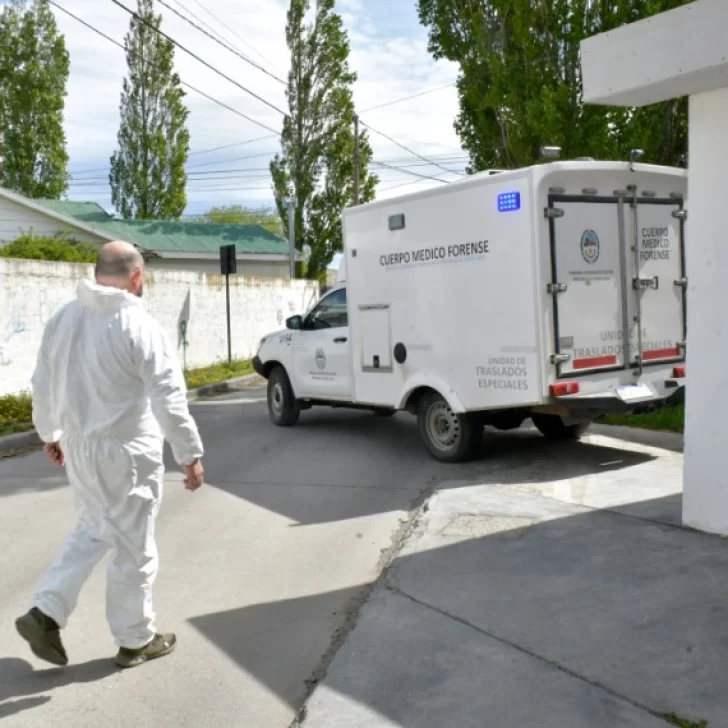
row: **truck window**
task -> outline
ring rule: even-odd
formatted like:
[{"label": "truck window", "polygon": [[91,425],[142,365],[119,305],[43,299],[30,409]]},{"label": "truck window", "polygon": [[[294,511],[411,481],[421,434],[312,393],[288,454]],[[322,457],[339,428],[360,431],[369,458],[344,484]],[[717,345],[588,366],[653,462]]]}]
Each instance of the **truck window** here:
[{"label": "truck window", "polygon": [[347,302],[346,289],[342,288],[333,292],[321,300],[313,310],[309,313],[304,322],[304,328],[310,330],[315,330],[329,328],[336,328],[348,326]]}]

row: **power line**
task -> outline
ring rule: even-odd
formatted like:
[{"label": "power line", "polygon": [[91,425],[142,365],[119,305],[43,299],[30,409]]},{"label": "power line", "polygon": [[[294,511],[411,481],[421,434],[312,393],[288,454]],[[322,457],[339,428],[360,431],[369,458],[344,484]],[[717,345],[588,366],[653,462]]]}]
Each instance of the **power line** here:
[{"label": "power line", "polygon": [[281,114],[285,117],[286,113],[273,104],[230,77],[174,39],[159,28],[133,10],[127,7],[119,0],[111,0],[111,2],[145,25],[202,64],[215,73],[253,97],[270,108]]},{"label": "power line", "polygon": [[[230,148],[251,144],[256,142],[268,140],[280,137],[276,134],[244,141],[197,151],[188,153],[188,157],[210,153]],[[102,168],[96,168],[76,171],[69,173],[74,177],[79,174],[84,174],[88,173],[110,171],[110,165]],[[221,160],[220,163],[225,163],[233,160]]]},{"label": "power line", "polygon": [[429,163],[441,169],[446,172],[457,174],[462,176],[460,172],[455,172],[433,161],[414,151],[408,147],[382,132],[375,129],[369,125],[361,121],[362,126],[379,135],[413,155],[424,161]]},{"label": "power line", "polygon": [[[235,30],[231,28],[198,0],[193,0],[193,2],[211,17],[220,25],[233,35],[242,43],[277,70],[281,71],[274,63],[238,34]],[[180,4],[179,0],[175,0]]]},{"label": "power line", "polygon": [[[218,105],[247,120],[269,131],[274,132],[277,138],[281,134],[271,127],[263,123],[258,121],[210,95],[186,82],[180,81],[182,85],[199,94]],[[77,21],[86,27],[112,43],[126,52],[126,47],[65,8],[61,6],[54,0],[49,0],[50,4]],[[157,64],[149,64],[154,67]],[[112,2],[117,2],[117,0],[112,0]]]},{"label": "power line", "polygon": [[427,90],[422,92],[401,98],[388,102],[363,110],[361,113],[366,113],[401,103],[413,99],[417,98],[450,88],[456,86],[455,81],[444,86]]},{"label": "power line", "polygon": [[447,180],[443,180],[437,177],[422,174],[390,165],[380,162],[372,162],[373,165],[403,172],[412,176],[419,177],[417,178],[437,181],[446,184],[451,183]]},{"label": "power line", "polygon": [[203,34],[235,55],[280,83],[286,85],[285,81],[269,71],[259,64],[245,56],[229,45],[219,39],[199,25],[172,7],[164,0],[158,0],[158,2]]}]

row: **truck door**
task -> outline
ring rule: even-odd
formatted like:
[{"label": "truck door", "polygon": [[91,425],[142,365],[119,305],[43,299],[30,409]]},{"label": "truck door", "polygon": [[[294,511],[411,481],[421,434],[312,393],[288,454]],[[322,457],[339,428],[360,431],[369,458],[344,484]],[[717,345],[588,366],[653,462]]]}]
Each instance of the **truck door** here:
[{"label": "truck door", "polygon": [[634,189],[630,195],[610,197],[551,195],[546,213],[549,219],[552,275],[549,291],[553,298],[555,340],[552,359],[559,377],[572,377],[604,371],[634,369],[640,372],[650,365],[661,365],[684,360],[685,316],[684,214],[681,200],[650,198]]},{"label": "truck door", "polygon": [[295,380],[295,389],[297,396],[325,400],[350,400],[352,395],[350,330],[348,320],[346,288],[339,288],[324,296],[303,320],[302,328],[294,338],[292,351]]},{"label": "truck door", "polygon": [[684,232],[682,201],[673,199],[648,199],[637,197],[631,204],[630,215],[632,224],[629,309],[632,326],[631,337],[636,344],[630,352],[630,363],[640,369],[655,365],[661,365],[684,360],[685,322],[685,297],[686,287],[683,240]]},{"label": "truck door", "polygon": [[552,281],[548,289],[553,297],[555,339],[553,361],[560,377],[626,368],[627,364],[623,334],[629,330],[627,318],[627,303],[622,283],[626,255],[624,235],[625,203],[617,198],[602,198],[552,195],[549,199],[550,204],[546,211],[550,226]]}]

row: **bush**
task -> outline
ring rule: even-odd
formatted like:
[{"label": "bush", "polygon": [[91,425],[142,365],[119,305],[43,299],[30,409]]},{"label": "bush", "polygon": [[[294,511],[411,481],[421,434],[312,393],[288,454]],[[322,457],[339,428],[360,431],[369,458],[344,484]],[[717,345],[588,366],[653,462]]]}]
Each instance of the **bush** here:
[{"label": "bush", "polygon": [[0,435],[32,429],[32,400],[30,394],[25,393],[18,395],[8,395],[0,398]]},{"label": "bush", "polygon": [[12,243],[0,248],[0,257],[10,258],[43,260],[91,264],[96,262],[98,252],[96,247],[90,244],[79,242],[61,235],[56,237],[46,236],[34,237],[32,231],[24,234]]}]

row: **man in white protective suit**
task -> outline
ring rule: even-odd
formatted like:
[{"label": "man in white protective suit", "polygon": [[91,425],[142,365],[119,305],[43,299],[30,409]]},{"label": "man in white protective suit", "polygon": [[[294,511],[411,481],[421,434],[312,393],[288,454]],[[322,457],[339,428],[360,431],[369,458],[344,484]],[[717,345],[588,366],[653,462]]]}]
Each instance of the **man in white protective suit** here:
[{"label": "man in white protective suit", "polygon": [[107,621],[119,647],[115,663],[121,667],[133,667],[171,652],[177,642],[174,634],[157,634],[151,592],[158,568],[154,528],[162,497],[164,438],[170,443],[175,459],[184,468],[186,489],[194,492],[203,484],[202,445],[196,426],[188,411],[185,382],[177,357],[159,325],[142,307],[144,263],[139,251],[127,243],[116,241],[101,247],[96,266],[96,283],[85,279],[78,285],[78,297],[52,317],[45,329],[32,382],[33,420],[49,458],[65,468],[75,497],[78,522],[59,555],[38,586],[33,608],[15,622],[18,631],[38,657],[59,666],[69,663],[60,635],[75,607],[81,587],[107,551],[112,550],[107,576]]}]

